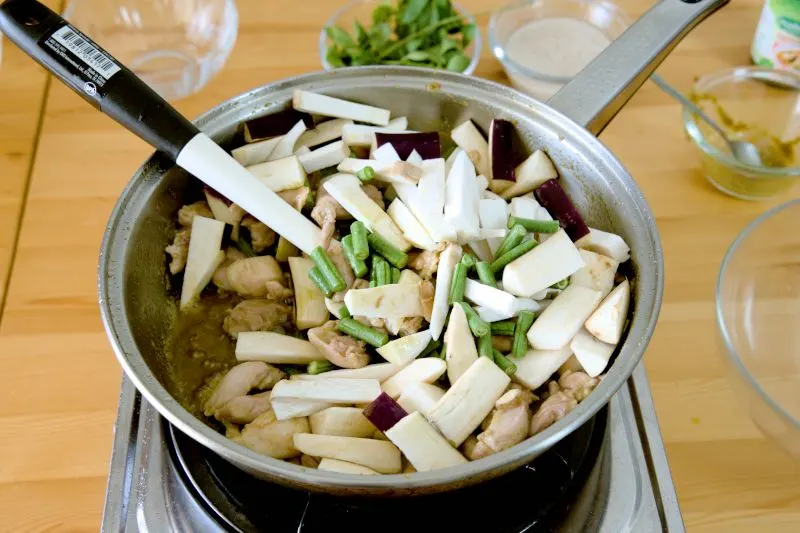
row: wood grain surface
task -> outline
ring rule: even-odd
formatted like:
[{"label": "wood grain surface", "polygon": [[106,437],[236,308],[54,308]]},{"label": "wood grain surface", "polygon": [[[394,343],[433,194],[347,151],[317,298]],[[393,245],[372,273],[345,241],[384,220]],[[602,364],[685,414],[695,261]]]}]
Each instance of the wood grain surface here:
[{"label": "wood grain surface", "polygon": [[[0,327],[0,531],[97,531],[100,522],[121,372],[102,330],[96,300],[96,269],[99,244],[109,214],[122,187],[152,150],[58,83],[53,83],[41,108],[45,80],[42,70],[28,62],[6,42],[0,80],[0,162],[3,172],[0,188],[0,276],[5,276],[19,220],[21,225]],[[645,359],[684,519],[690,533],[800,532],[800,468],[763,438],[739,406],[728,385],[716,339],[713,302],[715,281],[723,254],[738,232],[762,211],[797,194],[792,192],[769,202],[751,203],[725,197],[710,187],[702,176],[697,155],[683,133],[679,106],[648,82],[601,137],[635,176],[656,215],[666,254],[666,291],[660,322]],[[240,22],[238,42],[223,71],[198,94],[176,104],[190,118],[238,93],[273,80],[318,69],[317,32],[339,2],[312,0],[290,2],[239,0]],[[695,77],[728,66],[748,64],[749,48],[762,3],[755,0],[736,0],[696,29],[665,62],[659,72],[680,89],[687,90]],[[485,46],[477,75],[506,82],[501,70]],[[634,17],[652,5],[647,0],[627,0],[620,3]],[[487,0],[467,0],[462,3],[477,12],[501,5]],[[21,220],[19,207],[27,200]]]}]

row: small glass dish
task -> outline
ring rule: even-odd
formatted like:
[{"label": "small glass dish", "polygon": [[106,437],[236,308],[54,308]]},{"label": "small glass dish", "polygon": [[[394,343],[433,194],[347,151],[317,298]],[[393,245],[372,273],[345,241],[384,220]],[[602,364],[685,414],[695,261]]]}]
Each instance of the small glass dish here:
[{"label": "small glass dish", "polygon": [[741,404],[762,432],[793,457],[800,460],[800,327],[800,234],[796,230],[800,225],[800,200],[793,200],[770,210],[748,225],[732,244],[723,260],[716,288],[716,317],[728,372],[735,393]]},{"label": "small glass dish", "polygon": [[774,161],[771,166],[752,166],[736,160],[722,137],[703,121],[696,118],[691,112],[684,110],[683,119],[686,132],[699,149],[704,173],[710,183],[724,193],[744,200],[762,200],[788,191],[800,176],[800,73],[759,67],[738,67],[709,74],[697,80],[690,96],[708,115],[723,127],[732,139],[752,142],[758,146],[763,159]]},{"label": "small glass dish", "polygon": [[[324,25],[319,36],[319,53],[321,64],[326,71],[337,69],[327,61],[328,46],[332,43],[325,29],[330,26],[338,26],[352,34],[354,22],[358,21],[368,29],[372,24],[372,12],[379,4],[386,3],[393,5],[395,1],[381,0],[354,0],[339,8]],[[462,73],[469,76],[474,73],[480,58],[482,43],[481,33],[473,16],[459,5],[452,1],[452,6],[459,14],[463,14],[468,22],[476,25],[475,35],[472,41],[464,51],[465,56],[469,59],[469,63]]]},{"label": "small glass dish", "polygon": [[238,11],[234,0],[69,0],[63,14],[65,18],[135,73],[163,98],[169,101],[179,100],[200,90],[224,65],[235,44],[238,31]]},{"label": "small glass dish", "polygon": [[[488,25],[488,41],[493,53],[503,67],[513,87],[543,101],[549,99],[574,77],[579,71],[628,28],[630,20],[623,10],[613,3],[603,0],[527,0],[503,7],[493,13]],[[538,23],[540,27],[544,19],[550,19],[551,26],[545,30],[561,41],[576,42],[563,31],[568,30],[587,39],[583,48],[570,47],[561,42],[549,42],[541,38],[543,27],[533,35],[538,38],[526,44],[525,56],[527,65],[519,60],[520,55],[513,52],[515,35],[519,37],[525,27]],[[560,28],[555,28],[554,23],[561,24]]]}]

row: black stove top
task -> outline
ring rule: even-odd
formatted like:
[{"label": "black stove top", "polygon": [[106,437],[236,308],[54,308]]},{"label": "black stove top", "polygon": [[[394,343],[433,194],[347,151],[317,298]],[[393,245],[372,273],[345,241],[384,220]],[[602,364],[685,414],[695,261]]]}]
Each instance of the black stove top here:
[{"label": "black stove top", "polygon": [[[228,463],[170,426],[172,459],[181,465],[182,480],[225,530],[247,532],[267,531],[271,533],[296,532],[311,533],[328,532],[332,524],[345,528],[349,533],[410,532],[482,531],[495,533],[549,533],[558,529],[583,492],[595,497],[603,488],[598,468],[608,428],[607,407],[583,426],[526,466],[506,475],[478,485],[446,493],[399,499],[347,498],[316,494],[285,487],[255,478]],[[586,522],[595,517],[591,513],[581,518]]]}]

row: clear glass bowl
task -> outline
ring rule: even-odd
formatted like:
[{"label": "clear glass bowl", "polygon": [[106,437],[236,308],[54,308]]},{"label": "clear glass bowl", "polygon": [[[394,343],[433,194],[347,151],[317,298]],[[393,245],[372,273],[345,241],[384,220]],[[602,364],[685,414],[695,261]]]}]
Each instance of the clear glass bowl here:
[{"label": "clear glass bowl", "polygon": [[800,118],[800,73],[757,67],[738,67],[706,75],[695,82],[691,96],[709,116],[721,125],[733,139],[752,141],[758,146],[763,157],[767,153],[779,156],[788,163],[784,167],[753,166],[742,163],[735,159],[721,136],[703,121],[698,119],[690,111],[684,111],[684,128],[699,150],[704,173],[709,182],[724,193],[744,200],[761,200],[789,191],[800,176]]},{"label": "clear glass bowl", "polygon": [[494,12],[488,26],[488,41],[493,53],[503,67],[513,87],[542,100],[547,100],[572,79],[576,72],[566,76],[532,70],[513,58],[509,52],[508,44],[513,35],[524,26],[543,19],[573,19],[587,23],[597,29],[611,43],[630,26],[630,20],[623,10],[613,3],[601,0],[528,0],[509,5]]},{"label": "clear glass bowl", "polygon": [[737,238],[729,249],[722,264],[717,285],[716,302],[717,323],[734,392],[759,429],[793,457],[800,460],[800,231],[800,200],[794,200],[769,211],[750,224]]},{"label": "clear glass bowl", "polygon": [[[352,33],[354,21],[359,21],[368,29],[371,25],[371,15],[376,6],[388,0],[355,0],[346,4],[336,11],[324,25],[319,36],[319,54],[321,63],[326,72],[336,69],[326,59],[328,48],[332,42],[324,29],[330,26],[338,26]],[[462,73],[468,75],[474,73],[480,58],[482,39],[480,31],[476,24],[476,31],[473,40],[464,52],[471,61]],[[475,19],[464,9],[453,1],[452,5],[459,14],[464,14],[469,22],[475,24]],[[393,4],[396,0],[391,0],[387,2]]]},{"label": "clear glass bowl", "polygon": [[223,66],[235,44],[238,30],[238,12],[234,0],[70,0],[62,16],[108,51],[168,101],[178,100],[194,93],[203,87]]}]

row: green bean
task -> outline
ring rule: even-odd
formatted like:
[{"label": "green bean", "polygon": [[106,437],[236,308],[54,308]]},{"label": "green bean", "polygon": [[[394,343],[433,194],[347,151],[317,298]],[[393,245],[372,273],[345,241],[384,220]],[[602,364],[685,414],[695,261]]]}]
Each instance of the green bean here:
[{"label": "green bean", "polygon": [[521,311],[518,316],[516,325],[512,350],[512,357],[517,358],[524,356],[528,349],[528,341],[526,336],[528,331],[533,323],[536,315],[530,311]]},{"label": "green bean", "polygon": [[496,257],[495,261],[491,265],[492,271],[496,274],[510,263],[528,252],[538,245],[538,244],[534,239],[523,242],[502,255]]},{"label": "green bean", "polygon": [[505,336],[514,336],[516,321],[512,320],[505,320],[507,321],[494,322],[490,324],[491,330],[492,335]]},{"label": "green bean", "polygon": [[464,298],[465,287],[467,275],[467,268],[463,263],[459,262],[455,267],[451,283],[449,295],[449,302],[450,304],[462,302]]},{"label": "green bean", "polygon": [[567,288],[569,284],[569,278],[565,278],[552,285],[551,288],[562,290]]},{"label": "green bean", "polygon": [[491,329],[488,323],[482,319],[470,305],[464,302],[460,302],[460,305],[466,314],[469,326],[472,333],[475,337],[489,336],[491,332]]},{"label": "green bean", "polygon": [[385,258],[389,263],[398,268],[402,269],[408,264],[408,255],[404,252],[400,250],[378,234],[373,232],[373,233],[368,234],[367,238],[370,246],[373,250]]},{"label": "green bean", "polygon": [[374,288],[376,287],[376,283],[375,280],[370,280],[369,284],[369,288]]},{"label": "green bean", "polygon": [[365,182],[369,182],[374,178],[376,174],[374,169],[370,166],[366,166],[354,174],[362,181]]},{"label": "green bean", "polygon": [[312,281],[320,290],[325,296],[329,298],[332,296],[333,292],[327,284],[327,282],[321,274],[318,268],[316,267],[311,268],[308,274],[309,277]]},{"label": "green bean", "polygon": [[342,240],[342,245],[345,257],[353,270],[356,277],[360,278],[367,274],[367,264],[362,260],[357,258],[354,253],[353,243],[353,239],[352,235],[347,235]]},{"label": "green bean", "polygon": [[489,263],[484,261],[476,262],[476,268],[479,279],[482,283],[491,287],[497,288],[496,280]]},{"label": "green bean", "polygon": [[494,350],[493,352],[495,364],[508,375],[512,376],[516,373],[517,369],[516,365],[510,360],[500,352],[498,350]]},{"label": "green bean", "polygon": [[400,278],[401,273],[399,269],[395,267],[391,267],[391,283],[394,284],[398,283]]},{"label": "green bean", "polygon": [[392,268],[390,264],[388,262],[384,261],[382,265],[383,274],[382,274],[384,279],[386,280],[384,284],[388,285],[392,283]]},{"label": "green bean", "polygon": [[297,367],[295,366],[288,365],[280,367],[288,376],[296,375],[304,373],[304,371]]},{"label": "green bean", "polygon": [[375,282],[376,286],[380,286],[388,284],[389,280],[387,277],[387,271],[388,265],[384,259],[381,256],[375,255],[372,258],[372,270],[375,276]]},{"label": "green bean", "polygon": [[435,356],[443,360],[446,360],[446,345],[443,341],[440,352]]},{"label": "green bean", "polygon": [[559,230],[560,226],[558,221],[550,220],[539,220],[510,216],[508,223],[508,227],[510,230],[513,226],[518,224],[524,227],[528,232],[543,233],[554,233]]},{"label": "green bean", "polygon": [[322,373],[330,371],[334,368],[333,364],[326,360],[316,360],[309,363],[307,369],[307,373],[312,375],[316,375]]},{"label": "green bean", "polygon": [[516,246],[521,243],[527,232],[523,226],[519,225],[515,225],[510,230],[495,253],[495,258],[499,257]]},{"label": "green bean", "polygon": [[369,255],[369,248],[367,238],[367,230],[365,225],[360,221],[356,221],[351,224],[350,228],[352,237],[352,241],[355,257],[363,261],[367,259]]},{"label": "green bean", "polygon": [[364,341],[377,348],[385,345],[388,341],[388,334],[384,331],[373,328],[365,325],[352,318],[345,318],[338,321],[337,329],[341,332],[346,334],[354,338]]},{"label": "green bean", "polygon": [[332,292],[343,291],[346,287],[345,281],[328,255],[321,246],[317,246],[312,252],[311,257],[320,273],[326,281],[326,283]]},{"label": "green bean", "polygon": [[352,316],[349,311],[347,307],[343,304],[340,308],[339,312],[340,316],[340,318],[352,318]]},{"label": "green bean", "polygon": [[486,357],[490,360],[494,361],[493,349],[491,335],[487,334],[482,336],[478,338],[478,354],[482,357]]},{"label": "green bean", "polygon": [[467,270],[468,270],[474,267],[476,263],[476,259],[473,255],[469,253],[465,253],[460,261],[466,266]]},{"label": "green bean", "polygon": [[437,355],[439,355],[437,351],[441,345],[441,341],[437,340],[431,340],[426,347],[420,354],[417,358],[422,358],[427,357],[435,353]]}]

